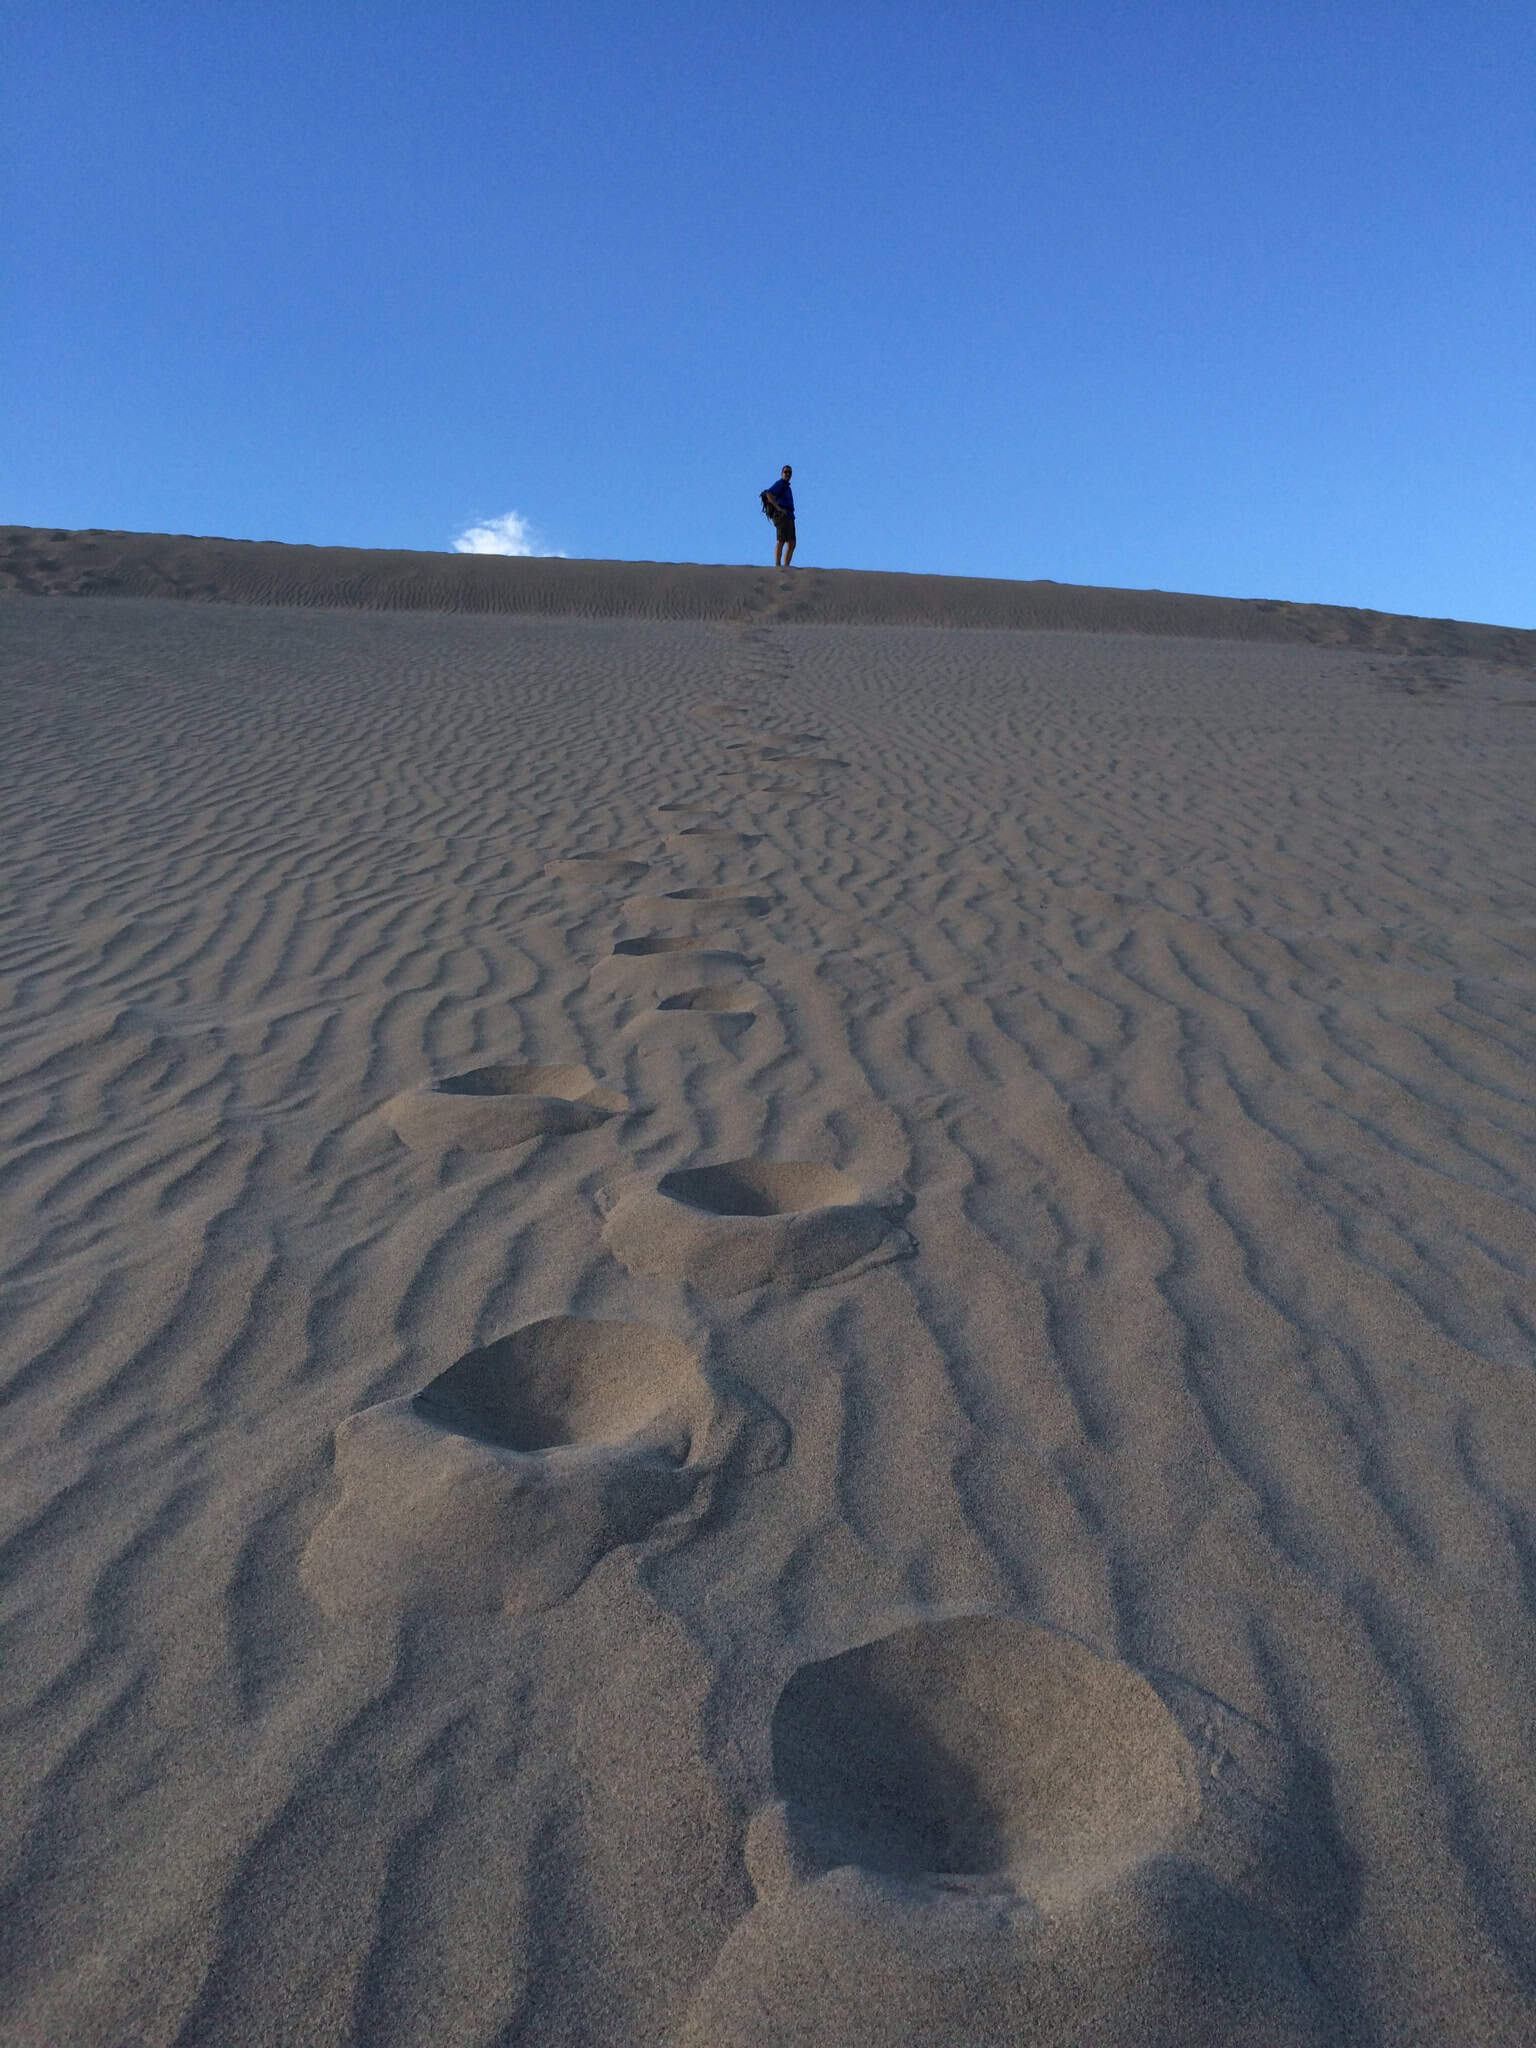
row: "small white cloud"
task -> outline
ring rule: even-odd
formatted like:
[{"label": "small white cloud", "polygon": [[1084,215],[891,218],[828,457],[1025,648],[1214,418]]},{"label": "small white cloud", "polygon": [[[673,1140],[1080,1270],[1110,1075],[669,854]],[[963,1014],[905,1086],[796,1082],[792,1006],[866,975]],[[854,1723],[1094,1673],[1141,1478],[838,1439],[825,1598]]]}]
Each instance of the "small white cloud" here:
[{"label": "small white cloud", "polygon": [[462,553],[521,557],[558,555],[563,557],[564,551],[551,549],[543,545],[530,522],[518,512],[510,511],[500,517],[466,527],[453,542],[454,550]]}]

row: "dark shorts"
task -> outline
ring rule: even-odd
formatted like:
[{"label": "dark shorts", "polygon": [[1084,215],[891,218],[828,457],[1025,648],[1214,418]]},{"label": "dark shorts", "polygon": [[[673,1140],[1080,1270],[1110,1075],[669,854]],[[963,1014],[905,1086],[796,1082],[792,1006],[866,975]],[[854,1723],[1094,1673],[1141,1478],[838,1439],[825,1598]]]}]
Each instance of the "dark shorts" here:
[{"label": "dark shorts", "polygon": [[796,534],[794,517],[775,518],[778,541],[791,549],[795,546]]}]

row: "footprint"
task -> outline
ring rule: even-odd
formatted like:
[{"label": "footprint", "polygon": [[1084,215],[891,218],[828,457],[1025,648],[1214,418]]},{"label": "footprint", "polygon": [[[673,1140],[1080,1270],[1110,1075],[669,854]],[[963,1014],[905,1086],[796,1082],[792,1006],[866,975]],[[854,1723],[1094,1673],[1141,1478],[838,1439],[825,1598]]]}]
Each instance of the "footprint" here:
[{"label": "footprint", "polygon": [[714,825],[695,825],[667,835],[667,843],[682,850],[730,847],[745,850],[759,843],[761,835],[742,833],[731,828]]},{"label": "footprint", "polygon": [[699,943],[693,936],[652,933],[646,936],[616,942],[613,948],[613,956],[623,958],[646,958],[695,949]]},{"label": "footprint", "polygon": [[1271,1925],[1191,1863],[1156,1856],[1059,1917],[1036,1916],[1025,1901],[912,1886],[850,1867],[760,1901],[735,1928],[675,2036],[677,2048],[784,2048],[787,2043],[836,2043],[838,2048],[893,2048],[896,2043],[954,2043],[969,2048],[1024,2048],[1033,2043],[1089,2048],[1333,2048],[1350,2036],[1296,1952]]},{"label": "footprint", "polygon": [[546,863],[545,875],[564,878],[628,882],[636,881],[648,871],[648,863],[625,853],[590,852],[568,856]]},{"label": "footprint", "polygon": [[660,999],[652,1016],[665,1013],[708,1020],[717,1039],[729,1041],[741,1038],[756,1022],[756,989],[746,981],[728,981],[683,988]]},{"label": "footprint", "polygon": [[677,801],[656,806],[658,813],[665,815],[675,815],[705,819],[711,818],[716,815],[710,806],[691,802]]},{"label": "footprint", "polygon": [[782,1692],[771,1724],[775,1800],[748,1828],[747,1861],[759,1902],[733,1933],[682,2026],[681,2048],[763,2048],[789,2040],[832,2040],[863,2048],[892,2040],[886,2016],[900,2011],[903,2039],[966,2041],[995,2048],[1021,2041],[1092,2041],[1096,2048],[1137,2048],[1151,2040],[1236,2048],[1317,2047],[1336,2038],[1335,2023],[1296,1955],[1274,1927],[1184,1854],[1201,1808],[1194,1756],[1172,1717],[1143,1678],[1056,1631],[986,1616],[920,1624],[798,1670]]},{"label": "footprint", "polygon": [[746,917],[764,916],[773,906],[774,897],[742,892],[733,885],[704,885],[686,887],[666,892],[662,900],[698,904],[731,911]]},{"label": "footprint", "polygon": [[669,1196],[710,1215],[766,1217],[787,1215],[859,1201],[858,1185],[839,1169],[817,1162],[773,1162],[749,1157],[712,1166],[676,1170],[665,1175],[658,1186]]},{"label": "footprint", "polygon": [[735,949],[715,947],[697,938],[668,939],[660,944],[661,934],[646,940],[620,942],[611,955],[594,964],[589,982],[594,992],[624,993],[635,998],[649,993],[654,999],[666,998],[698,985],[700,975],[737,976],[761,962]]},{"label": "footprint", "polygon": [[776,758],[795,750],[817,745],[823,742],[824,735],[814,732],[783,733],[773,732],[760,734],[729,743],[729,747],[749,748],[768,758]]},{"label": "footprint", "polygon": [[755,781],[756,777],[760,771],[755,769],[723,770],[727,780],[748,782],[750,786],[742,795],[805,793],[806,785],[801,780],[778,777],[770,781]]},{"label": "footprint", "polygon": [[1193,1758],[1182,1732],[1152,1687],[1129,1667],[1102,1659],[1071,1637],[1017,1622],[970,1616],[909,1628],[799,1670],[782,1691],[772,1722],[774,1778],[798,1862],[820,1871],[846,1864],[901,1877],[1001,1877],[1037,1902],[1079,1886],[1087,1872],[1096,1883],[1178,1839],[1199,1806]]},{"label": "footprint", "polygon": [[530,1065],[494,1064],[446,1079],[428,1088],[399,1094],[384,1105],[383,1116],[400,1139],[413,1149],[457,1148],[474,1152],[499,1150],[540,1136],[565,1134],[589,1129],[629,1107],[624,1096],[602,1087],[594,1074],[582,1064]]},{"label": "footprint", "polygon": [[704,1294],[728,1295],[775,1283],[808,1286],[845,1272],[879,1252],[894,1258],[911,1249],[911,1241],[898,1223],[903,1204],[870,1202],[851,1177],[821,1163],[742,1158],[711,1166],[669,1172],[654,1186],[623,1194],[607,1216],[603,1240],[629,1271],[678,1279]]},{"label": "footprint", "polygon": [[723,1015],[753,1015],[755,1010],[755,992],[750,984],[738,981],[707,984],[679,991],[659,1002],[658,1009],[665,1011],[685,1011]]},{"label": "footprint", "polygon": [[560,1316],[533,1323],[458,1360],[417,1395],[376,1405],[342,1422],[334,1439],[342,1499],[314,1533],[303,1557],[303,1581],[330,1617],[383,1606],[401,1613],[528,1613],[550,1605],[574,1591],[603,1554],[668,1525],[675,1541],[707,1510],[716,1486],[781,1464],[788,1446],[783,1421],[743,1385],[705,1371],[689,1346],[663,1331],[637,1325]]}]

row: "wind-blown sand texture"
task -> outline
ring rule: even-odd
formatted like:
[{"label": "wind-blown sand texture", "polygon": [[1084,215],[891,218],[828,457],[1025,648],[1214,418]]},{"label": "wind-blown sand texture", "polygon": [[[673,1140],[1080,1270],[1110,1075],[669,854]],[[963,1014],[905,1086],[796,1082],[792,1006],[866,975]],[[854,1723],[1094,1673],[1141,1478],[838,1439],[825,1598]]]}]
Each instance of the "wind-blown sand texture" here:
[{"label": "wind-blown sand texture", "polygon": [[0,939],[0,1347],[4,1897],[0,2035],[19,2043],[929,2044],[1509,2044],[1536,2041],[1536,635],[1291,606],[820,572],[472,560],[10,529],[0,544],[10,589],[0,620],[8,741],[0,767],[8,912]]}]

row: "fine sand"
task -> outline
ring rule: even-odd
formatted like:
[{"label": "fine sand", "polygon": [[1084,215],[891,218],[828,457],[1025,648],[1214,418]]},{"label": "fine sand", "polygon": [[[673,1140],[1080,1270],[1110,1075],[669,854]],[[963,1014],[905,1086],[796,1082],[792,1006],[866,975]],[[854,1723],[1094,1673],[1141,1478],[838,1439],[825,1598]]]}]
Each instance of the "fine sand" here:
[{"label": "fine sand", "polygon": [[0,930],[0,1706],[4,1710],[0,2037],[21,2044],[577,2044],[669,2048],[1152,2048],[1536,2042],[1536,634],[1291,605],[831,572],[503,561],[0,529],[4,922]]}]

